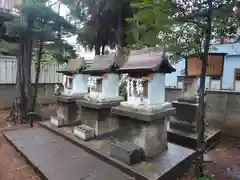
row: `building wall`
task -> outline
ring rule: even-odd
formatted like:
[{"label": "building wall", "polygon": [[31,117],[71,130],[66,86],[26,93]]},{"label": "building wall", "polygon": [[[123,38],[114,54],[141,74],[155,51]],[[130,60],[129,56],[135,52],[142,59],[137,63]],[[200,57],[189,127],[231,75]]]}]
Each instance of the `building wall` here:
[{"label": "building wall", "polygon": [[222,89],[234,89],[234,78],[235,68],[240,68],[240,55],[235,55],[233,56],[226,56],[224,64],[224,70],[222,80]]},{"label": "building wall", "polygon": [[[240,68],[240,43],[234,43],[230,44],[224,44],[212,45],[211,48],[211,52],[215,52],[228,53],[225,57],[224,62],[224,70],[222,78],[221,85],[222,89],[234,89],[234,76],[235,68]],[[169,74],[166,75],[166,87],[177,87],[177,76],[180,76],[182,71],[185,69],[185,61],[184,59],[177,63],[172,66],[176,69],[176,72]],[[207,76],[205,85],[208,90],[210,87],[210,77],[208,77]],[[198,83],[199,85],[199,80]]]},{"label": "building wall", "polygon": [[0,8],[7,10],[13,10],[13,8],[16,8],[16,5],[20,5],[22,1],[23,0],[0,0]]},{"label": "building wall", "polygon": [[[0,103],[0,109],[5,109],[11,107],[13,102],[14,102],[16,94],[16,89],[15,84],[0,84],[0,94],[1,98]],[[54,85],[56,84],[39,84],[38,87],[38,98],[41,103],[45,104],[51,103],[55,103],[56,101],[56,100],[53,95],[54,95]],[[61,88],[61,84],[59,84],[60,86]]]},{"label": "building wall", "polygon": [[[221,128],[222,133],[225,134],[240,137],[240,123],[239,119],[240,115],[240,92],[222,91],[207,91],[207,113],[206,120],[209,125],[214,126]],[[0,92],[1,98],[0,105],[0,109],[11,108],[12,104],[15,99],[15,84],[0,84]],[[54,84],[38,84],[38,98],[39,102],[45,104],[57,102],[54,96]],[[166,88],[166,101],[170,102],[176,100],[181,94],[181,89],[173,88]]]},{"label": "building wall", "polygon": [[176,72],[174,72],[170,74],[166,74],[165,86],[168,87],[177,87],[177,76],[180,76],[181,75],[181,71],[184,71],[185,69],[185,60],[183,59],[181,60],[177,63],[172,66],[176,69]]},{"label": "building wall", "polygon": [[[17,68],[16,57],[12,56],[0,56],[0,84],[15,84],[16,82]],[[56,73],[56,71],[62,69],[63,67],[64,66],[56,63],[50,63],[52,64],[47,64],[43,66],[41,70],[39,79],[39,83],[61,83],[63,78],[63,75],[60,73]],[[35,82],[35,77],[36,73],[35,69],[35,65],[36,64],[32,63],[31,72],[31,76],[32,82]]]}]

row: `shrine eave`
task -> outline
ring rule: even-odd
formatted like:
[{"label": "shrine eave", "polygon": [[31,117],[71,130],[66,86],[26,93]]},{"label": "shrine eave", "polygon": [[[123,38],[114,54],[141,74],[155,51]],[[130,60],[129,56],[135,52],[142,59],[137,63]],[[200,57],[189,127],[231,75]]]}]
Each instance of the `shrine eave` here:
[{"label": "shrine eave", "polygon": [[145,67],[140,65],[140,64],[135,66],[134,68],[133,66],[129,67],[125,66],[125,67],[118,69],[118,72],[123,73],[131,73],[129,74],[134,73],[171,73],[176,71],[177,70],[173,67],[171,65],[168,61],[169,60],[162,60],[162,61],[154,66],[145,66]]},{"label": "shrine eave", "polygon": [[80,73],[85,69],[84,63],[84,59],[82,58],[80,59],[70,59],[66,67],[61,70],[55,71],[58,73],[62,73],[66,75],[72,75]]},{"label": "shrine eave", "polygon": [[1,9],[0,12],[0,20],[3,21],[10,21],[14,19],[14,15],[12,15],[10,11],[6,11],[3,9]]},{"label": "shrine eave", "polygon": [[[211,52],[213,53],[208,53],[209,56],[219,56],[224,57],[229,53],[215,53]],[[197,54],[193,54],[186,57],[187,58],[194,57],[198,57],[198,58],[204,55],[204,53],[195,53]]]},{"label": "shrine eave", "polygon": [[184,75],[180,75],[176,77],[181,78],[196,78],[200,76],[191,75],[191,76]]},{"label": "shrine eave", "polygon": [[91,74],[93,75],[107,73],[111,73],[116,72],[116,71],[119,67],[115,62],[115,56],[113,55],[103,55],[101,56],[96,56],[96,58],[93,64],[88,68],[83,71],[84,74]]},{"label": "shrine eave", "polygon": [[130,54],[127,61],[124,64],[118,71],[122,73],[158,73],[156,72],[163,73],[171,73],[176,71],[171,65],[168,60],[166,56],[164,48],[160,47],[148,47],[150,48],[145,48],[138,50],[132,50]]},{"label": "shrine eave", "polygon": [[83,74],[96,75],[101,75],[107,73],[119,73],[117,70],[117,68],[111,67],[107,69],[91,69],[90,71],[90,69],[82,71]]}]

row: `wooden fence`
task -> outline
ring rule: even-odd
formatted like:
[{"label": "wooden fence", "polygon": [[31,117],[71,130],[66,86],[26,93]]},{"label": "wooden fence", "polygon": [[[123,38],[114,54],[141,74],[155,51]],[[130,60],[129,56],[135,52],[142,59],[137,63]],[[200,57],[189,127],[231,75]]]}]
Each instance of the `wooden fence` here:
[{"label": "wooden fence", "polygon": [[[0,56],[0,84],[15,84],[16,82],[17,67],[16,58],[12,56]],[[63,75],[60,73],[56,73],[56,71],[64,67],[62,65],[55,63],[51,63],[53,64],[47,64],[42,67],[40,74],[39,83],[61,83],[63,78]],[[36,64],[32,63],[31,72],[32,77],[32,82],[35,82],[35,78],[36,74],[35,65]]]}]

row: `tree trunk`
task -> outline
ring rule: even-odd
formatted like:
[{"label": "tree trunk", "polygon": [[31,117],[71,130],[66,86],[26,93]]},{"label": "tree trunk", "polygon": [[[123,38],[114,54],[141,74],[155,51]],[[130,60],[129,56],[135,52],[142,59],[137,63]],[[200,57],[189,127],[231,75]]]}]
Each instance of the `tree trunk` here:
[{"label": "tree trunk", "polygon": [[[20,93],[18,94],[20,96],[15,99],[19,100],[19,104],[18,109],[19,107],[20,122],[22,123],[28,120],[29,106],[30,99],[31,95],[31,70],[32,50],[32,42],[31,40],[25,32],[23,32],[20,37],[20,44],[21,52],[19,60],[18,74],[19,82],[17,82],[17,89],[19,86]],[[21,16],[21,20],[22,24],[23,24],[25,20],[23,16]],[[28,21],[28,28],[31,28],[31,22],[29,23]]]},{"label": "tree trunk", "polygon": [[204,135],[205,129],[205,120],[204,122],[205,116],[205,80],[208,58],[210,43],[212,35],[212,1],[214,0],[208,0],[209,9],[209,13],[207,19],[207,26],[205,34],[205,38],[204,51],[203,57],[201,57],[202,62],[202,66],[200,79],[199,98],[199,108],[197,122],[197,151],[199,156],[197,162],[198,160],[197,164],[198,172],[199,172],[198,176],[204,176],[204,161],[205,143],[205,139]]},{"label": "tree trunk", "polygon": [[32,103],[31,112],[34,112],[35,111],[36,103],[37,96],[38,92],[38,85],[40,73],[41,67],[41,62],[43,47],[43,40],[41,40],[39,46],[37,57],[36,68],[36,75],[34,84],[33,89],[33,94]]},{"label": "tree trunk", "polygon": [[94,50],[95,48],[95,55],[100,55],[101,51],[101,44],[99,34],[98,32],[96,39]]},{"label": "tree trunk", "polygon": [[102,49],[101,54],[104,55],[105,53],[105,45],[102,45]]},{"label": "tree trunk", "polygon": [[24,41],[25,38],[23,37],[21,37],[21,54],[19,60],[18,74],[19,78],[19,82],[16,82],[20,84],[16,86],[18,87],[19,85],[19,89],[20,91],[18,95],[20,96],[18,97],[15,98],[18,99],[19,103],[18,107],[19,109],[20,121],[21,123],[27,119],[27,111],[26,107],[27,107],[26,101],[25,86],[25,79],[24,62],[26,55],[26,45]]},{"label": "tree trunk", "polygon": [[122,9],[121,9],[118,15],[118,20],[117,35],[117,43],[119,47],[123,47],[123,21],[122,17],[123,19],[122,14]]},{"label": "tree trunk", "polygon": [[[31,70],[32,54],[32,42],[29,38],[26,44],[26,57],[24,61],[24,68],[23,66],[25,73],[24,72],[25,76],[25,89],[26,103],[26,107],[27,115],[30,111],[32,98],[32,91],[31,74]],[[27,118],[26,120],[28,120]]]}]

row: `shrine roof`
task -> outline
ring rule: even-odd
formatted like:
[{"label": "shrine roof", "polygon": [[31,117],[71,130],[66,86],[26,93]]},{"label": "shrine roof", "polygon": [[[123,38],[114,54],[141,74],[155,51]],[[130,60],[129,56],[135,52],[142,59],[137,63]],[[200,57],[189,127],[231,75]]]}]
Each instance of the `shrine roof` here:
[{"label": "shrine roof", "polygon": [[164,49],[160,47],[153,47],[149,48],[145,48],[140,50],[132,50],[127,61],[123,66],[123,67],[118,70],[123,73],[146,72],[150,72],[148,73],[154,72],[167,73],[171,73],[176,71],[175,68],[173,68],[166,57]]},{"label": "shrine roof", "polygon": [[95,59],[93,63],[90,67],[85,70],[84,69],[84,73],[88,74],[105,73],[116,72],[116,68],[117,69],[122,66],[123,62],[124,62],[124,58],[118,58],[116,54],[112,54],[108,55],[101,55],[95,56]]},{"label": "shrine roof", "polygon": [[[222,56],[223,57],[227,55],[229,53],[212,52],[208,53],[209,56]],[[187,58],[192,57],[200,57],[204,55],[204,53],[198,53],[196,54],[192,54],[188,56],[187,57]]]},{"label": "shrine roof", "polygon": [[1,20],[6,21],[10,21],[14,19],[14,16],[10,11],[2,9],[0,12]]},{"label": "shrine roof", "polygon": [[84,63],[84,59],[82,58],[78,59],[70,59],[67,64],[65,68],[62,69],[57,71],[59,73],[67,74],[69,75],[76,74],[82,71],[85,67]]}]

